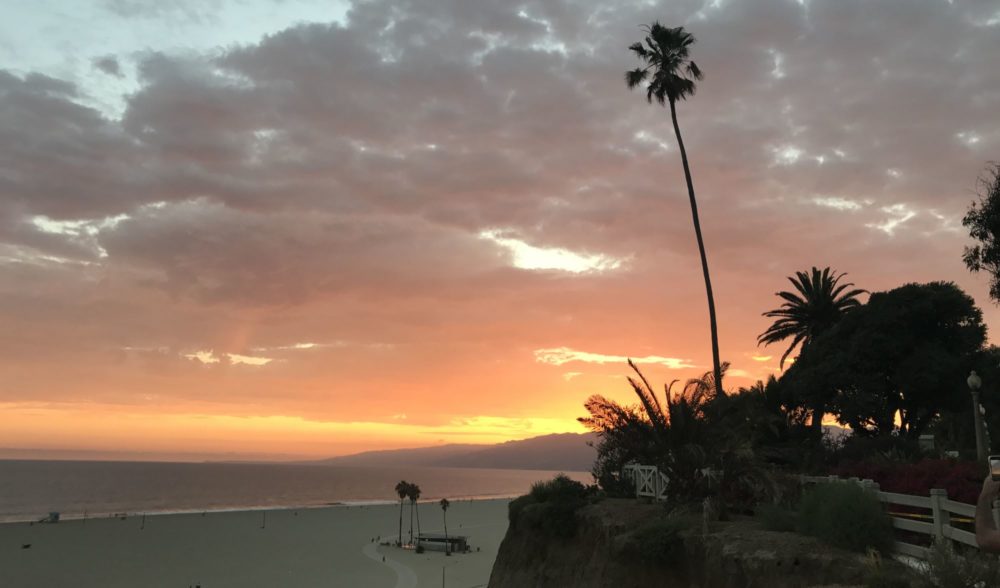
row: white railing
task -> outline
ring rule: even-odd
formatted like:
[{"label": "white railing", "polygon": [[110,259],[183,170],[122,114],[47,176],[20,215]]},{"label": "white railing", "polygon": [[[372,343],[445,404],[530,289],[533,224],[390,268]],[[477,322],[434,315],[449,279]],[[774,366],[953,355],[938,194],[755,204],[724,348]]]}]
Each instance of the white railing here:
[{"label": "white railing", "polygon": [[[951,525],[955,522],[964,522],[974,527],[976,506],[948,500],[946,489],[930,489],[930,495],[926,497],[880,491],[879,485],[871,480],[861,480],[854,478],[844,480],[835,476],[821,477],[802,476],[802,483],[822,483],[852,481],[876,493],[879,500],[885,504],[895,528],[932,537],[936,540],[950,540],[974,547],[978,547],[974,533]],[[928,548],[897,540],[895,547],[897,553],[923,559],[927,557]],[[891,505],[904,506],[928,510],[930,514],[891,513]],[[1000,523],[1000,508],[996,501],[993,506],[994,525]]]},{"label": "white railing", "polygon": [[666,500],[669,483],[669,477],[664,473],[659,471],[657,467],[637,464],[628,464],[623,467],[622,474],[624,478],[630,480],[635,488],[636,497],[647,497],[658,501]]},{"label": "white railing", "polygon": [[[800,480],[805,484],[840,482],[854,482],[873,492],[886,507],[895,528],[932,537],[936,540],[950,540],[978,548],[974,532],[953,526],[953,522],[965,523],[974,527],[976,506],[948,500],[946,489],[932,489],[929,496],[918,496],[880,491],[879,485],[872,480],[842,479],[835,476],[817,477],[801,476]],[[633,483],[636,497],[650,498],[660,501],[666,499],[670,479],[655,466],[629,464],[623,467],[622,476]],[[896,540],[895,547],[897,553],[926,560],[928,550],[926,547]],[[926,514],[892,513],[892,505],[923,509],[930,512]],[[993,502],[993,516],[995,525],[1000,526],[1000,502]]]}]

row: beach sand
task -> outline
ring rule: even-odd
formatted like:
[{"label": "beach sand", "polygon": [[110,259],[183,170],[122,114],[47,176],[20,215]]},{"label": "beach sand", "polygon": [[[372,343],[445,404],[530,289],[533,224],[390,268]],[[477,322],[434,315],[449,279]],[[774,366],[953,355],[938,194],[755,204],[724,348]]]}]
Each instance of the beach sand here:
[{"label": "beach sand", "polygon": [[[442,570],[445,566],[446,586],[458,588],[485,587],[507,524],[507,499],[493,500],[453,501],[447,513],[449,535],[467,535],[474,552],[447,556],[439,552],[416,552],[371,543],[375,537],[395,541],[399,522],[399,505],[347,506],[308,509],[151,515],[130,515],[125,519],[111,518],[65,521],[54,524],[13,523],[0,525],[0,584],[3,588],[192,587],[371,587],[404,588],[442,586]],[[425,532],[443,532],[442,513],[436,502],[420,505],[421,528]],[[409,505],[404,508],[404,541],[409,522]]]}]

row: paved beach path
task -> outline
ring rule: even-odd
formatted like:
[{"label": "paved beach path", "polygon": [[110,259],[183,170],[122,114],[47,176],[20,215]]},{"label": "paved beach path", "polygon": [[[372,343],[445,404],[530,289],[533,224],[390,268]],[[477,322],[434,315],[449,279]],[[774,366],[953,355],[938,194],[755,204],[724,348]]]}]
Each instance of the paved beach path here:
[{"label": "paved beach path", "polygon": [[[417,577],[413,569],[404,564],[394,560],[391,551],[383,555],[378,550],[379,544],[376,542],[368,542],[363,546],[362,551],[367,557],[394,570],[397,576],[395,588],[416,588],[417,584]],[[391,537],[395,530],[392,530],[380,536]]]}]

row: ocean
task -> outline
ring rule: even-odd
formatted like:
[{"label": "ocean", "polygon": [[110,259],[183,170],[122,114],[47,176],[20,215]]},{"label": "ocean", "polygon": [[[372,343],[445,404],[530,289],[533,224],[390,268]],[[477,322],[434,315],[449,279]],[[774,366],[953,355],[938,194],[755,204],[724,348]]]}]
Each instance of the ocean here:
[{"label": "ocean", "polygon": [[[399,502],[393,486],[399,481],[406,480],[418,484],[422,490],[421,502],[448,499],[505,497],[526,493],[534,482],[551,478],[559,472],[528,470],[416,467],[352,467],[286,464],[124,462],[0,460],[0,522],[38,520],[55,511],[65,518],[100,517],[123,514],[318,507],[336,504],[373,504]],[[592,483],[591,474],[584,472],[565,472],[568,476],[584,483]]]}]

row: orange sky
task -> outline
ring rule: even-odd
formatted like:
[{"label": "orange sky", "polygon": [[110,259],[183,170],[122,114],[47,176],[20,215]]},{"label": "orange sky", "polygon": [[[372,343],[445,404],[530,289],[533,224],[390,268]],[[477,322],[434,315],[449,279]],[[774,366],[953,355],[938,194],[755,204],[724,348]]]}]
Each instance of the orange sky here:
[{"label": "orange sky", "polygon": [[[238,23],[241,9],[226,5],[197,22],[170,12],[98,15],[95,22],[173,31],[148,41],[80,37],[54,16],[37,58],[0,75],[0,456],[49,455],[136,455],[164,459],[212,457],[323,457],[363,450],[455,442],[489,443],[579,429],[582,402],[594,392],[631,402],[624,357],[638,358],[653,383],[707,372],[711,356],[703,285],[677,149],[666,114],[625,89],[621,74],[635,64],[625,49],[653,18],[686,26],[700,39],[692,54],[707,76],[696,96],[678,108],[694,173],[715,289],[723,358],[733,362],[729,388],[774,374],[782,349],[754,345],[787,275],[814,265],[845,271],[857,286],[877,291],[912,281],[954,280],[983,306],[988,326],[999,324],[983,278],[969,275],[960,259],[967,238],[960,223],[985,163],[1000,154],[998,17],[976,3],[756,0],[663,5],[463,2],[461,11],[430,0],[399,6],[379,0],[348,9],[336,24],[297,24],[216,39],[199,22]],[[934,48],[913,45],[913,39],[934,37]]]}]

